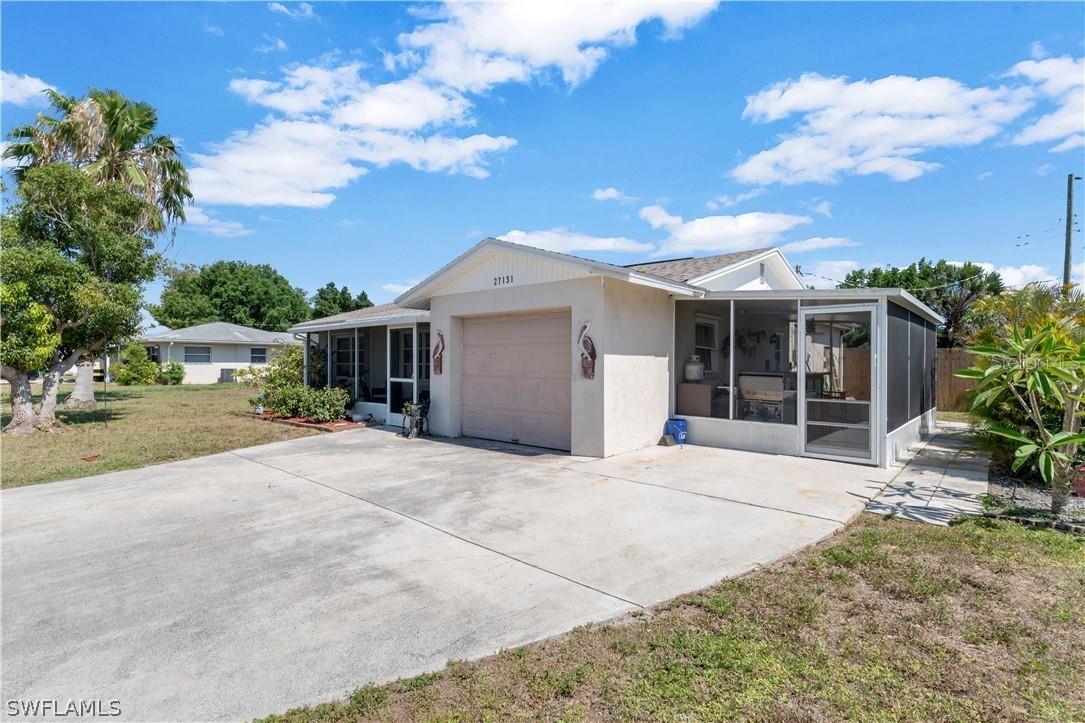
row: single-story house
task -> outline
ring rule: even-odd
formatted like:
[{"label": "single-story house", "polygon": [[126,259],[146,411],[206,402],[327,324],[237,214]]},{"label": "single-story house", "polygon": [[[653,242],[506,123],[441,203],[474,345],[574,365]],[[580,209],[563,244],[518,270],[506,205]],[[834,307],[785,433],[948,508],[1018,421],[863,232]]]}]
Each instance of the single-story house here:
[{"label": "single-story house", "polygon": [[944,319],[903,289],[809,289],[778,249],[770,248],[698,258],[684,258],[620,266],[494,239],[485,239],[388,304],[296,325],[291,331],[305,336],[307,366],[310,348],[326,349],[327,379],[353,392],[357,412],[398,424],[404,402],[430,399],[429,421],[434,434],[485,438],[565,450],[577,455],[604,457],[657,444],[669,418],[685,419],[689,443],[888,465],[934,428],[935,329]]},{"label": "single-story house", "polygon": [[184,328],[159,332],[139,337],[139,341],[146,349],[151,360],[163,365],[171,361],[179,362],[185,366],[184,384],[203,384],[233,381],[234,372],[244,367],[265,365],[274,354],[291,345],[300,345],[301,341],[289,332],[272,332],[225,322],[213,322]]}]

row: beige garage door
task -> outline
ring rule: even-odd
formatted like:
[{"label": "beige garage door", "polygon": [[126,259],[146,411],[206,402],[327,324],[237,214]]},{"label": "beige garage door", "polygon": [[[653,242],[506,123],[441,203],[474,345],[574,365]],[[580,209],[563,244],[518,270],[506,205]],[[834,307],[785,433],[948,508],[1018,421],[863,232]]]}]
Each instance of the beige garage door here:
[{"label": "beige garage door", "polygon": [[569,312],[507,315],[466,319],[463,323],[463,374],[462,419],[464,435],[565,450],[570,449],[571,421],[571,322]]}]

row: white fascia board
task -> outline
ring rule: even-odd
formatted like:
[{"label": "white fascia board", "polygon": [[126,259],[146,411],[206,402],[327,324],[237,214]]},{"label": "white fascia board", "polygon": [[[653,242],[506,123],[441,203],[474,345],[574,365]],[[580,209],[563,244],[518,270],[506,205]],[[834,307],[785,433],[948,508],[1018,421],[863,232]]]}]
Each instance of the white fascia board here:
[{"label": "white fascia board", "polygon": [[292,327],[288,330],[296,334],[300,334],[348,328],[362,328],[380,326],[409,325],[419,323],[426,323],[430,320],[427,312],[423,314],[364,317],[325,323],[315,322]]},{"label": "white fascia board", "polygon": [[796,290],[807,288],[801,278],[780,251],[775,247],[760,254],[720,268],[689,280],[688,284],[700,286],[724,275],[741,269],[753,264],[762,262],[773,257],[777,257],[789,276],[796,282]]},{"label": "white fascia board", "polygon": [[678,295],[695,296],[701,291],[687,283],[677,282],[634,271],[620,266],[594,261],[531,246],[509,242],[500,239],[486,238],[398,297],[393,302],[398,306],[412,308],[427,308],[430,298],[428,294],[440,282],[441,278],[458,266],[487,248],[492,247],[527,256],[532,256],[556,263],[580,269],[592,274],[666,290]]}]

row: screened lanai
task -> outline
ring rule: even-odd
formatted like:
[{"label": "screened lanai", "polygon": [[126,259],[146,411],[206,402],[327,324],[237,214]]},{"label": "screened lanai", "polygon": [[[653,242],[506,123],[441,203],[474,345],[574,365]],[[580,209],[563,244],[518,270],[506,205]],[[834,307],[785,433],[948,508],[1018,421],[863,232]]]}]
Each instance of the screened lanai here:
[{"label": "screened lanai", "polygon": [[807,291],[710,292],[702,299],[675,301],[674,365],[672,415],[688,420],[688,442],[787,454],[795,454],[883,465],[894,460],[933,427],[936,327],[941,318],[907,292],[894,289]]},{"label": "screened lanai", "polygon": [[385,304],[329,317],[298,325],[290,329],[303,339],[305,378],[311,384],[340,387],[350,392],[355,415],[363,418],[368,415],[392,425],[399,425],[404,404],[429,400],[430,370],[430,335],[427,311],[401,308],[391,304]]}]

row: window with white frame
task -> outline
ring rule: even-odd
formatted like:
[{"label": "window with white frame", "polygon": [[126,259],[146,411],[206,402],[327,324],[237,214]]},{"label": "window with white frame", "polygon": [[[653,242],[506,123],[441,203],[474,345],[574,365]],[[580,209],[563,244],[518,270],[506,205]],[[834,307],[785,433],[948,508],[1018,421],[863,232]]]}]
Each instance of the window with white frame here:
[{"label": "window with white frame", "polygon": [[250,364],[265,364],[267,361],[267,347],[252,347],[250,350]]},{"label": "window with white frame", "polygon": [[211,363],[211,346],[184,346],[184,359],[185,363]]},{"label": "window with white frame", "polygon": [[148,360],[156,364],[160,362],[159,355],[159,347],[155,345],[156,346],[146,346],[145,349],[147,353]]},{"label": "window with white frame", "polygon": [[719,318],[703,314],[696,314],[694,329],[694,353],[698,355],[703,363],[706,371],[720,371],[719,355],[720,351],[719,336]]}]

